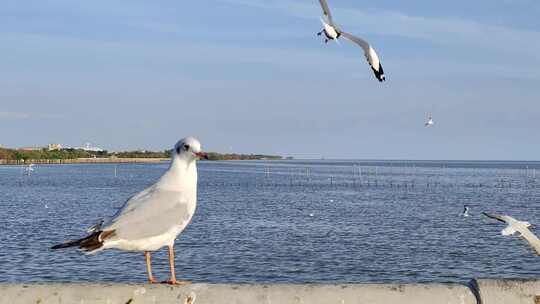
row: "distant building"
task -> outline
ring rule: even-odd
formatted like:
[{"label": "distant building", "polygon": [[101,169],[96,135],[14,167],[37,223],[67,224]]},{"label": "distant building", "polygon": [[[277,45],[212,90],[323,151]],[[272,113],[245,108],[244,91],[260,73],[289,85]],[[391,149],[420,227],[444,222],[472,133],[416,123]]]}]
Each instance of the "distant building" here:
[{"label": "distant building", "polygon": [[54,144],[48,144],[48,150],[51,151],[57,151],[62,149],[62,145],[60,144],[52,143]]},{"label": "distant building", "polygon": [[103,152],[104,150],[102,148],[90,146],[92,145],[90,143],[86,143],[84,147],[78,148],[85,151],[94,152]]}]

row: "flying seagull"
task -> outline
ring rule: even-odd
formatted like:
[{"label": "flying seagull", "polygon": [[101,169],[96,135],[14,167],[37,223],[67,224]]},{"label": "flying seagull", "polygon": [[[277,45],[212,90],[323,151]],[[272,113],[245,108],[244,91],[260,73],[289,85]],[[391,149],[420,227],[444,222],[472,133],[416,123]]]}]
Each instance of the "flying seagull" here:
[{"label": "flying seagull", "polygon": [[324,42],[327,43],[331,40],[335,40],[337,42],[339,37],[343,36],[352,42],[357,44],[363,49],[365,57],[367,60],[376,77],[380,82],[385,81],[385,77],[383,69],[378,56],[374,49],[370,46],[368,42],[362,39],[345,32],[338,28],[338,27],[334,22],[328,5],[326,0],[319,0],[324,14],[327,20],[321,18],[323,29],[316,34],[320,36],[324,33],[326,37]]},{"label": "flying seagull", "polygon": [[425,123],[425,127],[432,126],[434,125],[434,123],[431,115],[428,116],[428,121]]},{"label": "flying seagull", "polygon": [[536,251],[537,255],[540,255],[540,239],[536,236],[527,228],[531,226],[530,222],[516,220],[515,218],[506,215],[502,215],[483,213],[486,216],[508,224],[506,228],[501,231],[501,234],[505,236],[512,235],[518,231],[520,237],[526,240],[532,248]]},{"label": "flying seagull", "polygon": [[207,158],[207,154],[201,151],[200,141],[192,137],[187,137],[177,142],[171,153],[172,160],[169,168],[155,184],[128,199],[123,206],[104,226],[100,223],[88,230],[89,235],[80,239],[53,246],[52,249],[76,247],[85,252],[92,253],[111,248],[129,251],[143,251],[146,259],[148,279],[150,283],[156,283],[151,271],[151,252],[156,251],[165,246],[168,246],[171,276],[167,283],[172,284],[179,284],[184,283],[176,280],[174,268],[174,242],[177,236],[183,231],[190,221],[196,209],[197,183],[197,176],[196,159]]}]

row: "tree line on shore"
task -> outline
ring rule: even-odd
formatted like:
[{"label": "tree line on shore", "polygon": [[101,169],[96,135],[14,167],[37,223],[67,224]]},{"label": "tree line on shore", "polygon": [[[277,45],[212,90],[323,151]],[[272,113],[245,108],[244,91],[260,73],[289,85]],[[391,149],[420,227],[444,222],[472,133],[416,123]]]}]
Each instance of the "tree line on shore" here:
[{"label": "tree line on shore", "polygon": [[[0,159],[11,160],[35,160],[58,159],[98,158],[170,158],[171,150],[159,151],[136,151],[114,152],[110,153],[107,151],[88,151],[81,149],[70,149],[53,150],[51,151],[45,148],[38,150],[20,150],[4,148],[0,148]],[[225,154],[214,152],[209,152],[208,155],[209,160],[241,160],[282,159],[282,156],[257,154],[245,154],[229,153]]]}]

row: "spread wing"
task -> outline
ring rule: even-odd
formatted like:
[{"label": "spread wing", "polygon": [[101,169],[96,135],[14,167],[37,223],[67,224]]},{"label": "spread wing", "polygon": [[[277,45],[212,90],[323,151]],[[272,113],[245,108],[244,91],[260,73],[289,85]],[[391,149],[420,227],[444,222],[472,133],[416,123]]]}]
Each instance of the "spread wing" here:
[{"label": "spread wing", "polygon": [[525,228],[517,230],[522,234],[520,236],[527,241],[530,245],[535,251],[537,255],[540,255],[540,239],[535,235],[528,229],[526,228]]},{"label": "spread wing", "polygon": [[385,80],[384,70],[383,69],[379,57],[373,48],[369,44],[368,42],[360,38],[348,33],[341,31],[341,35],[352,42],[358,45],[363,49],[365,57],[374,73],[377,79],[381,82]]},{"label": "spread wing", "polygon": [[[526,240],[539,256],[540,254],[540,239],[529,230],[529,229],[522,225],[513,225],[506,228],[502,231],[502,235],[509,235],[519,231],[520,237]],[[488,217],[492,218],[505,223],[516,222],[514,218],[505,215],[489,214],[484,212],[483,214]]]},{"label": "spread wing", "polygon": [[159,235],[164,233],[176,226],[185,226],[191,218],[193,210],[190,213],[189,202],[194,202],[195,198],[187,197],[180,192],[174,191],[167,191],[153,187],[151,187],[129,199],[106,226],[103,227],[103,231],[115,231],[116,237],[120,239],[134,240]]},{"label": "spread wing", "polygon": [[323,10],[324,15],[326,16],[330,24],[331,25],[335,27],[329,7],[326,1],[327,0],[319,0],[321,6]]},{"label": "spread wing", "polygon": [[508,223],[508,216],[506,216],[495,214],[490,214],[483,212],[484,215],[490,218],[495,219],[501,222]]},{"label": "spread wing", "polygon": [[358,45],[363,49],[367,57],[367,55],[369,52],[369,50],[370,46],[368,42],[362,39],[351,34],[345,32],[341,32],[342,35],[346,38],[352,42],[356,43]]}]

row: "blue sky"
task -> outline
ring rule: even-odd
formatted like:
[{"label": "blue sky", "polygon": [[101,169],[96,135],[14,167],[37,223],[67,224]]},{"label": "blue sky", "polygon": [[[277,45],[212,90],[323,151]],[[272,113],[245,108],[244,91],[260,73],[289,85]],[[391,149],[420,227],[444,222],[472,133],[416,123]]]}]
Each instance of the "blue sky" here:
[{"label": "blue sky", "polygon": [[[345,41],[326,45],[315,35],[320,29],[320,8],[317,0],[130,1],[95,1],[41,0],[29,1],[3,0],[0,12],[0,145],[11,147],[41,145],[54,142],[76,147],[88,142],[112,150],[170,148],[181,136],[194,135],[200,138],[206,150],[269,153],[306,157],[390,159],[477,159],[540,160],[540,142],[535,131],[540,130],[540,2],[534,0],[376,1],[329,0],[334,18],[343,29],[368,40],[379,53],[387,76],[385,84],[376,81],[359,48]],[[437,126],[429,129],[422,127],[428,113],[432,113]]]}]

